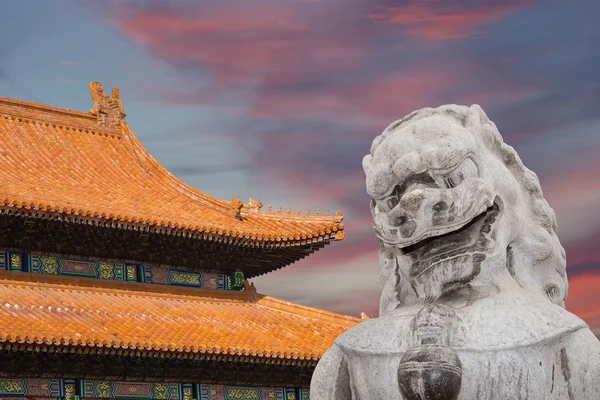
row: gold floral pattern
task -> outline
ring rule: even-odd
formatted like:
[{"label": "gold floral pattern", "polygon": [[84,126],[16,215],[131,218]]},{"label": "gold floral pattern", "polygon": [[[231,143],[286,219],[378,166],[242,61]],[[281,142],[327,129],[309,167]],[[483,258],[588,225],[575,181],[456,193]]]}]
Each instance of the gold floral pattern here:
[{"label": "gold floral pattern", "polygon": [[58,261],[57,257],[44,257],[42,261],[41,271],[46,274],[57,274],[58,272]]},{"label": "gold floral pattern", "polygon": [[183,400],[192,400],[193,398],[193,392],[191,388],[184,388],[183,391]]},{"label": "gold floral pattern", "polygon": [[110,382],[106,381],[97,381],[96,388],[97,397],[104,398],[108,398],[112,397],[111,388]]},{"label": "gold floral pattern", "polygon": [[114,268],[112,264],[105,262],[100,262],[98,268],[98,272],[99,278],[104,279],[112,279],[114,278],[114,274],[113,272]]},{"label": "gold floral pattern", "polygon": [[260,393],[259,388],[255,387],[230,387],[226,387],[227,394],[227,398],[233,400],[260,400]]},{"label": "gold floral pattern", "polygon": [[64,400],[74,400],[75,398],[75,388],[73,385],[67,384],[66,384],[64,388]]},{"label": "gold floral pattern", "polygon": [[177,284],[181,284],[198,286],[202,286],[202,274],[188,273],[178,272],[174,271],[170,271],[169,275],[170,277],[170,283]]},{"label": "gold floral pattern", "polygon": [[23,265],[22,260],[22,256],[19,254],[11,254],[10,257],[10,264],[11,268],[17,269],[21,269]]},{"label": "gold floral pattern", "polygon": [[2,379],[0,382],[0,394],[19,394],[25,392],[25,381],[22,379]]},{"label": "gold floral pattern", "polygon": [[154,386],[154,391],[155,399],[168,399],[170,398],[169,394],[168,385],[163,383],[156,383]]},{"label": "gold floral pattern", "polygon": [[136,267],[133,265],[127,265],[126,268],[126,275],[127,281],[137,281],[137,274]]}]

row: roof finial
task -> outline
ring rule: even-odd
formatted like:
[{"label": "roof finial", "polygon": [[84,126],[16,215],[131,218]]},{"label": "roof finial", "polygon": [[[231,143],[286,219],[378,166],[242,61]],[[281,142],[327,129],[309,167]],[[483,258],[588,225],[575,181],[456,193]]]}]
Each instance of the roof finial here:
[{"label": "roof finial", "polygon": [[268,206],[268,212],[272,212],[272,206],[270,203]]},{"label": "roof finial", "polygon": [[248,279],[245,279],[243,283],[243,287],[244,291],[251,293],[256,294],[256,289],[253,282],[248,281]]},{"label": "roof finial", "polygon": [[291,208],[288,208],[287,210],[287,214],[291,214]]},{"label": "roof finial", "polygon": [[95,81],[90,83],[88,87],[89,89],[93,104],[92,108],[88,112],[97,117],[99,126],[114,128],[119,127],[125,116],[123,104],[119,97],[119,88],[112,88],[112,97],[103,92],[103,86],[98,82]]},{"label": "roof finial", "polygon": [[319,216],[321,215],[320,209],[317,209],[316,212],[317,213],[314,215]]},{"label": "roof finial", "polygon": [[260,201],[255,201],[254,199],[250,198],[249,197],[248,206],[249,211],[258,212],[263,205],[264,204]]},{"label": "roof finial", "polygon": [[330,210],[328,209],[326,209],[326,213],[325,214],[326,216],[330,216]]},{"label": "roof finial", "polygon": [[305,216],[309,216],[311,214],[311,210],[309,208],[307,212],[305,215]]},{"label": "roof finial", "polygon": [[337,210],[336,212],[336,216],[342,216],[342,211],[341,210]]},{"label": "roof finial", "polygon": [[296,214],[296,215],[300,215],[301,211],[299,207]]},{"label": "roof finial", "polygon": [[230,209],[231,214],[237,219],[240,220],[242,219],[241,214],[241,209],[243,206],[243,202],[239,199],[234,196],[233,195],[231,202],[229,203]]},{"label": "roof finial", "polygon": [[278,214],[281,213],[282,210],[281,207],[278,207],[277,212]]}]

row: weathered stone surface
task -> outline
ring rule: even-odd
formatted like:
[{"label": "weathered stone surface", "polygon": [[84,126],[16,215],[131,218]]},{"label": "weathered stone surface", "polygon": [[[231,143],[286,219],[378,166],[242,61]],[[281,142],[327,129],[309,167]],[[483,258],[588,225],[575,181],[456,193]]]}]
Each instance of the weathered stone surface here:
[{"label": "weathered stone surface", "polygon": [[375,230],[379,245],[381,297],[379,318],[367,320],[339,337],[321,360],[312,378],[311,397],[315,400],[381,400],[385,399],[424,400],[456,399],[461,400],[600,400],[600,343],[582,320],[563,309],[568,287],[565,253],[557,238],[555,214],[544,198],[536,175],[524,166],[514,149],[503,142],[501,135],[479,106],[447,106],[419,110],[392,124],[374,140],[370,153],[363,161]]}]

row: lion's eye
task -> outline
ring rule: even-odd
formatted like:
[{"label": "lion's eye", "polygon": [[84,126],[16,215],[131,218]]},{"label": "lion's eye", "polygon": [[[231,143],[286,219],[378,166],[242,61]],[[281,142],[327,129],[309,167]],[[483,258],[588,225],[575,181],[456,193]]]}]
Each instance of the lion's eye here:
[{"label": "lion's eye", "polygon": [[394,194],[377,202],[379,211],[382,212],[386,213],[390,211],[398,205],[399,201],[398,197]]},{"label": "lion's eye", "polygon": [[392,196],[385,200],[388,207],[390,210],[394,208],[398,203],[399,201],[397,197],[396,196]]},{"label": "lion's eye", "polygon": [[478,173],[477,168],[475,164],[471,158],[467,158],[456,168],[450,172],[446,174],[438,176],[438,180],[442,181],[445,187],[450,188],[456,187],[463,181],[468,178],[475,177]]}]

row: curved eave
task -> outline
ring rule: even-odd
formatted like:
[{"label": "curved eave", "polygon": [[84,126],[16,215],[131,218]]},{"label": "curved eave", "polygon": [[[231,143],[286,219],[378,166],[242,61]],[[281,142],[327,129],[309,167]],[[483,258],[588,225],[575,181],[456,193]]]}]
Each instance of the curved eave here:
[{"label": "curved eave", "polygon": [[87,224],[197,238],[254,246],[285,247],[325,241],[339,240],[343,238],[342,216],[296,215],[257,211],[246,205],[237,210],[232,203],[214,198],[189,186],[170,173],[148,153],[124,121],[119,128],[99,127],[96,118],[90,114],[11,99],[0,98],[0,140],[5,146],[5,153],[0,162],[0,207],[9,212]]},{"label": "curved eave", "polygon": [[269,248],[300,246],[318,243],[344,240],[343,224],[339,222],[330,229],[324,230],[316,234],[303,234],[289,237],[269,235],[250,235],[246,233],[239,234],[235,231],[216,228],[190,227],[181,227],[168,223],[146,223],[128,220],[124,218],[88,215],[78,210],[64,210],[60,212],[48,205],[37,205],[33,203],[18,202],[5,198],[4,201],[0,200],[0,214],[4,214],[62,221],[72,223],[120,229],[169,235],[236,245]]},{"label": "curved eave", "polygon": [[[128,355],[205,360],[253,360],[257,362],[315,364],[337,336],[362,321],[355,318],[295,304],[258,294],[251,288],[241,292],[227,293],[215,290],[198,291],[188,288],[152,287],[139,283],[116,283],[108,287],[100,287],[84,278],[27,275],[11,272],[0,272],[0,293],[7,295],[0,309],[0,347],[7,349]],[[143,317],[144,325],[137,325],[136,320]]]},{"label": "curved eave", "polygon": [[0,350],[45,352],[50,353],[74,353],[94,355],[112,355],[157,358],[173,358],[203,361],[203,360],[237,362],[250,362],[283,365],[316,366],[320,358],[316,356],[303,357],[292,354],[273,354],[244,350],[233,350],[186,348],[179,349],[169,348],[147,348],[146,346],[132,345],[125,343],[75,343],[75,341],[63,342],[59,340],[45,341],[39,338],[21,337],[0,337]]}]

